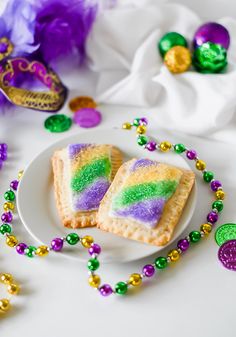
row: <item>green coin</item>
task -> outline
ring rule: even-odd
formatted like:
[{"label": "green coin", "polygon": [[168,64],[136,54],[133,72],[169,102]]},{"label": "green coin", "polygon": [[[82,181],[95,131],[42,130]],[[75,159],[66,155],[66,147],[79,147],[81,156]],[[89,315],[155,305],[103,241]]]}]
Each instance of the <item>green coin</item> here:
[{"label": "green coin", "polygon": [[216,243],[220,246],[223,244],[227,241],[232,240],[236,240],[236,224],[232,223],[228,223],[219,227],[216,231],[215,235],[215,239]]},{"label": "green coin", "polygon": [[57,133],[66,131],[71,127],[72,123],[72,119],[63,114],[55,115],[51,116],[45,120],[44,125],[47,130],[51,132],[57,132]]}]

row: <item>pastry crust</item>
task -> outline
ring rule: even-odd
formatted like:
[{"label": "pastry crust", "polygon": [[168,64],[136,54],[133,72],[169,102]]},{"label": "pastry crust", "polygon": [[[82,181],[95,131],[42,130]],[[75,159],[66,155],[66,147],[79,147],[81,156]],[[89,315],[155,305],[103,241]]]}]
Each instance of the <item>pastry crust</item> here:
[{"label": "pastry crust", "polygon": [[[62,149],[55,152],[52,158],[52,164],[54,179],[54,191],[56,202],[57,208],[62,222],[65,227],[73,228],[77,228],[95,226],[97,223],[97,210],[87,211],[73,211],[70,201],[70,178],[68,161],[68,157],[66,149]],[[95,153],[93,154],[99,153],[99,150],[110,151],[112,168],[111,171],[111,180],[113,180],[116,173],[122,163],[122,154],[119,149],[113,146],[109,145],[99,145],[94,148]],[[83,150],[80,152],[83,153]]]},{"label": "pastry crust", "polygon": [[[166,203],[161,217],[155,228],[148,227],[130,218],[121,218],[111,214],[111,209],[112,199],[120,190],[126,179],[130,174],[130,168],[136,159],[130,160],[132,161],[127,162],[120,167],[115,178],[103,199],[100,205],[98,213],[98,226],[101,230],[109,232],[131,239],[158,246],[163,246],[167,244],[172,237],[175,228],[179,220],[190,193],[195,181],[195,176],[192,171],[174,167],[166,164],[161,163],[158,167],[160,175],[170,178],[174,175],[174,171],[177,176],[180,172],[180,181],[173,195]],[[145,178],[143,173],[141,179],[150,180],[150,174],[147,173]],[[132,185],[132,180],[129,180],[129,186]]]}]

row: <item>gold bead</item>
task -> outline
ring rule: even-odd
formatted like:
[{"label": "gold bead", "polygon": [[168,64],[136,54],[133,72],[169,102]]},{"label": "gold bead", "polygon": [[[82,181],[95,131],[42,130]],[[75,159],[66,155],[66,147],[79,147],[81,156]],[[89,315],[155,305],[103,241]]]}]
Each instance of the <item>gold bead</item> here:
[{"label": "gold bead", "polygon": [[210,224],[206,223],[204,224],[202,224],[200,228],[201,231],[204,232],[205,235],[211,234],[210,233],[212,229],[212,226]]},{"label": "gold bead", "polygon": [[162,142],[161,142],[159,146],[161,151],[164,152],[166,152],[170,150],[172,146],[172,144],[170,142],[166,141]]},{"label": "gold bead", "polygon": [[6,239],[6,244],[10,247],[15,247],[18,243],[18,242],[17,238],[13,235],[8,235]]},{"label": "gold bead", "polygon": [[10,308],[10,302],[9,300],[4,298],[5,299],[1,299],[0,302],[0,311],[5,312],[7,312]]},{"label": "gold bead", "polygon": [[8,293],[10,293],[12,295],[16,295],[18,294],[20,290],[20,286],[17,284],[12,283],[8,285],[7,289]]},{"label": "gold bead", "polygon": [[216,195],[217,200],[224,200],[226,195],[224,191],[223,190],[219,190],[215,192],[215,197]]},{"label": "gold bead", "polygon": [[92,243],[94,242],[94,241],[93,237],[92,237],[88,235],[86,236],[84,236],[81,241],[82,245],[86,248],[90,248]]},{"label": "gold bead", "polygon": [[43,245],[41,246],[40,246],[37,248],[35,253],[37,253],[35,254],[41,257],[45,257],[44,256],[48,255],[49,252],[49,248],[47,246]]},{"label": "gold bead", "polygon": [[132,126],[130,123],[126,122],[127,123],[123,123],[122,128],[122,129],[129,130],[133,127]]},{"label": "gold bead", "polygon": [[164,61],[165,64],[171,73],[181,73],[187,71],[190,66],[192,61],[191,58],[191,54],[188,48],[181,46],[174,46],[165,54]]},{"label": "gold bead", "polygon": [[139,125],[136,130],[137,133],[140,134],[145,134],[146,132],[146,126],[144,125]]},{"label": "gold bead", "polygon": [[197,160],[196,163],[196,169],[201,170],[199,171],[203,171],[206,167],[206,163],[202,160]]},{"label": "gold bead", "polygon": [[13,280],[13,276],[11,274],[7,273],[4,273],[0,275],[0,281],[5,284],[10,284]]},{"label": "gold bead", "polygon": [[91,287],[98,288],[101,282],[101,280],[99,276],[97,275],[91,275],[88,280],[88,282]]},{"label": "gold bead", "polygon": [[24,172],[23,170],[22,170],[18,172],[18,179],[22,179],[21,178]]},{"label": "gold bead", "polygon": [[4,211],[8,212],[9,211],[13,211],[15,207],[14,203],[10,202],[5,202],[3,206]]},{"label": "gold bead", "polygon": [[134,273],[130,275],[129,280],[128,282],[133,286],[138,286],[142,283],[142,279],[141,275],[137,273]]},{"label": "gold bead", "polygon": [[177,249],[175,249],[171,250],[168,254],[168,256],[172,262],[174,262],[178,260],[179,260],[180,256],[180,254]]}]

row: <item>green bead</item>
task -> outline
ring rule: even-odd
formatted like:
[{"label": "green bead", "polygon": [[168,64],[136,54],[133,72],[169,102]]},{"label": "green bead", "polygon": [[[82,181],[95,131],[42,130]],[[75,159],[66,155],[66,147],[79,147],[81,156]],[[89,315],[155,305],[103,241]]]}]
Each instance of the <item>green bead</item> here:
[{"label": "green bead", "polygon": [[202,73],[218,73],[224,69],[227,65],[227,53],[226,49],[221,46],[222,45],[211,43],[213,42],[207,42],[202,44],[202,45],[195,49],[193,56],[193,64],[197,71],[201,72]]},{"label": "green bead", "polygon": [[51,132],[55,132],[57,133],[66,131],[71,127],[72,123],[72,119],[63,114],[58,114],[49,117],[45,120],[44,125],[45,129],[46,129]]},{"label": "green bead", "polygon": [[140,120],[140,118],[136,118],[134,119],[132,124],[135,126],[139,126]]},{"label": "green bead", "polygon": [[222,211],[224,206],[222,201],[220,200],[216,200],[218,201],[213,202],[212,207],[212,209],[217,209],[219,213],[220,212]]},{"label": "green bead", "polygon": [[201,238],[201,233],[198,231],[193,231],[189,233],[190,240],[193,244],[194,243],[198,242]]},{"label": "green bead", "polygon": [[147,144],[148,138],[147,137],[143,135],[139,135],[137,139],[137,143],[141,146],[143,146],[143,145]]},{"label": "green bead", "polygon": [[120,295],[123,295],[127,293],[128,287],[126,283],[124,282],[118,282],[115,286],[115,292]]},{"label": "green bead", "polygon": [[166,268],[168,264],[167,259],[168,258],[162,257],[158,257],[157,259],[156,257],[155,264],[156,268],[158,269],[162,269]]},{"label": "green bead", "polygon": [[187,47],[187,42],[185,38],[180,34],[176,32],[169,32],[162,37],[158,44],[158,47],[161,55],[163,58],[167,51],[169,51],[172,47],[177,46],[182,46]]},{"label": "green bead", "polygon": [[3,236],[5,233],[9,233],[10,234],[12,230],[11,226],[8,224],[2,224],[0,227],[0,232]]},{"label": "green bead", "polygon": [[7,191],[6,191],[4,195],[5,200],[10,201],[14,201],[15,199],[15,193],[11,190]]},{"label": "green bead", "polygon": [[77,233],[71,233],[66,236],[66,240],[68,244],[73,245],[77,244],[80,239]]},{"label": "green bead", "polygon": [[185,145],[180,143],[181,144],[175,144],[174,146],[174,150],[177,154],[181,154],[182,153],[186,150]]},{"label": "green bead", "polygon": [[209,171],[205,171],[203,174],[203,177],[204,181],[208,183],[212,181],[211,180],[215,177],[214,176],[213,172]]},{"label": "green bead", "polygon": [[34,254],[33,254],[35,250],[36,252],[37,248],[33,246],[28,246],[24,251],[26,256],[27,256],[31,258],[35,257],[34,256]]},{"label": "green bead", "polygon": [[89,270],[94,271],[98,269],[100,264],[98,260],[96,258],[92,258],[91,260],[90,258],[87,265]]}]

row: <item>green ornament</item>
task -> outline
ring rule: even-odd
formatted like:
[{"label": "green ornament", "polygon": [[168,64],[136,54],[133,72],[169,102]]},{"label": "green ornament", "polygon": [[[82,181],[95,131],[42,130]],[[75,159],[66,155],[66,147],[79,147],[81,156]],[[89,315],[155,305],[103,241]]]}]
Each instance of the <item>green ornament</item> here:
[{"label": "green ornament", "polygon": [[212,181],[211,180],[215,177],[214,176],[213,172],[209,171],[205,171],[203,174],[203,177],[204,181],[208,183]]},{"label": "green ornament", "polygon": [[202,45],[195,49],[193,56],[193,64],[197,71],[201,72],[202,73],[218,73],[222,71],[227,65],[227,53],[226,49],[221,46],[222,45],[211,43],[213,42],[207,42],[202,44]]},{"label": "green ornament", "polygon": [[2,224],[0,227],[0,233],[3,235],[6,233],[10,234],[12,230],[10,225],[8,224]]},{"label": "green ornament", "polygon": [[115,292],[120,295],[123,295],[127,293],[128,287],[126,283],[124,282],[118,282],[115,286]]},{"label": "green ornament", "polygon": [[218,201],[213,202],[212,207],[212,209],[217,209],[219,213],[220,212],[222,211],[224,206],[222,201],[220,200],[216,200]]},{"label": "green ornament", "polygon": [[57,133],[66,131],[71,127],[72,123],[72,122],[71,118],[70,118],[65,115],[61,114],[57,115],[59,114],[48,117],[45,121],[44,124],[44,125],[47,130],[51,132]]},{"label": "green ornament", "polygon": [[79,237],[77,233],[71,233],[66,236],[66,240],[68,244],[73,245],[77,244],[80,238]]},{"label": "green ornament", "polygon": [[100,264],[98,260],[95,258],[91,258],[93,259],[89,259],[88,264],[87,263],[88,268],[90,271],[94,271],[98,269]]},{"label": "green ornament", "polygon": [[158,46],[161,56],[164,57],[167,52],[173,47],[176,46],[180,46],[187,47],[187,40],[180,34],[176,32],[169,32],[162,37],[158,44]]},{"label": "green ornament", "polygon": [[146,144],[147,144],[148,138],[147,137],[143,135],[139,135],[137,139],[137,141],[138,145],[142,146]]},{"label": "green ornament", "polygon": [[194,243],[198,242],[201,238],[201,233],[198,231],[193,231],[189,233],[190,240],[193,244]]},{"label": "green ornament", "polygon": [[236,240],[236,224],[232,223],[228,223],[219,227],[216,231],[215,235],[215,239],[216,243],[220,246],[223,244],[227,241],[232,240]]},{"label": "green ornament", "polygon": [[6,201],[14,201],[15,199],[15,194],[12,190],[8,190],[10,191],[6,191],[4,194],[4,197]]},{"label": "green ornament", "polygon": [[162,269],[166,268],[168,264],[167,259],[168,258],[162,257],[158,257],[157,259],[156,257],[155,264],[156,268],[158,269]]},{"label": "green ornament", "polygon": [[140,118],[136,118],[134,119],[132,124],[135,126],[139,126],[140,120]]},{"label": "green ornament", "polygon": [[175,144],[174,147],[174,151],[178,154],[179,154],[183,153],[186,149],[184,144]]},{"label": "green ornament", "polygon": [[35,257],[34,256],[34,250],[35,252],[37,248],[33,246],[28,246],[24,251],[25,255],[31,258]]}]

